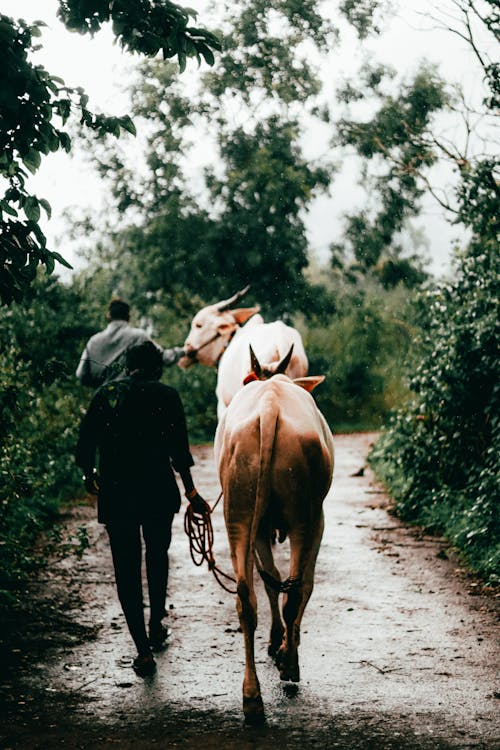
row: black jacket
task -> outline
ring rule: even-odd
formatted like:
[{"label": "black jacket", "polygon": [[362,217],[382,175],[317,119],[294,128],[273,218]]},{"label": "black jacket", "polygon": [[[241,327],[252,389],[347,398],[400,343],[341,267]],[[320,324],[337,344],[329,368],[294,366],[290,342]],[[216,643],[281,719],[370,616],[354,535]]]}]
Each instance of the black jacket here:
[{"label": "black jacket", "polygon": [[176,390],[157,381],[145,380],[133,376],[106,384],[97,391],[81,423],[75,462],[89,475],[96,465],[96,452],[99,453],[100,488],[98,498],[98,520],[104,524],[127,519],[140,522],[162,518],[180,509],[180,495],[172,467],[179,471],[189,468],[194,463],[190,452],[184,410],[179,396]]}]

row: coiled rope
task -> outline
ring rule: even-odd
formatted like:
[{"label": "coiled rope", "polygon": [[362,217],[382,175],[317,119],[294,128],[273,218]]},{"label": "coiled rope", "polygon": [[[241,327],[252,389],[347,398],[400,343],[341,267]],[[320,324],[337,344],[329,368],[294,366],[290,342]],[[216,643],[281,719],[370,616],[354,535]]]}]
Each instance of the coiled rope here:
[{"label": "coiled rope", "polygon": [[206,513],[202,515],[194,513],[192,506],[189,504],[186,510],[184,520],[184,529],[189,541],[189,545],[191,558],[194,564],[199,567],[206,561],[210,570],[221,587],[230,594],[237,594],[236,590],[229,589],[221,578],[223,578],[236,584],[235,578],[221,570],[216,564],[213,552],[213,541],[214,537],[211,516],[222,496],[222,491],[213,507]]},{"label": "coiled rope", "polygon": [[[190,555],[194,564],[199,567],[206,561],[210,570],[221,587],[230,594],[237,594],[238,592],[227,587],[221,577],[236,584],[236,579],[219,568],[216,564],[213,552],[213,541],[214,537],[211,516],[222,496],[222,491],[214,505],[208,512],[202,515],[194,512],[190,503],[186,510],[184,520],[184,529],[189,541]],[[255,560],[256,568],[264,583],[279,593],[291,593],[301,587],[301,577],[290,577],[283,581],[276,578],[264,570],[256,555]]]}]

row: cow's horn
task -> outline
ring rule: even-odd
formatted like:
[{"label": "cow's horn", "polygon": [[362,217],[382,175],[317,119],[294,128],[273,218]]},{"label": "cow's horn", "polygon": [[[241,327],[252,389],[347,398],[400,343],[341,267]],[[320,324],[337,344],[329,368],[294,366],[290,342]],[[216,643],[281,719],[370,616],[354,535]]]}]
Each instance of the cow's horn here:
[{"label": "cow's horn", "polygon": [[226,300],[221,301],[217,305],[217,310],[221,312],[227,310],[249,291],[250,285],[247,285],[245,288],[237,292],[233,296]]},{"label": "cow's horn", "polygon": [[292,344],[286,356],[280,362],[276,369],[276,374],[283,374],[286,370],[290,362],[291,358],[293,352],[294,344]]},{"label": "cow's horn", "polygon": [[261,374],[261,366],[255,354],[251,345],[249,345],[252,371],[259,377]]}]

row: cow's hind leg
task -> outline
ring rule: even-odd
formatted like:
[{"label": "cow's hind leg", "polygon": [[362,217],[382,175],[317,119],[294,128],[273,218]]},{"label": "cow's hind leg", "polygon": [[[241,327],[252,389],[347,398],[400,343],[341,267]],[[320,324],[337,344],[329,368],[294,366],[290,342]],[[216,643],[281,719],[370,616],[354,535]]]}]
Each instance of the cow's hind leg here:
[{"label": "cow's hind leg", "polygon": [[283,614],[285,625],[285,637],[277,659],[281,679],[296,682],[300,681],[300,675],[298,655],[298,648],[300,641],[300,629],[302,616],[313,589],[315,565],[322,537],[324,524],[322,511],[312,537],[306,538],[300,532],[290,534],[290,545],[291,555],[290,578],[292,584],[289,592],[284,595]]},{"label": "cow's hind leg", "polygon": [[[279,607],[279,591],[265,582],[265,588],[269,600],[271,613],[271,623],[270,638],[268,646],[268,655],[275,657],[281,644],[283,639],[284,629]],[[280,574],[274,563],[271,546],[270,536],[259,536],[256,545],[259,558],[264,571],[278,582],[281,580]]]},{"label": "cow's hind leg", "polygon": [[257,604],[253,587],[248,585],[247,580],[240,578],[237,584],[237,609],[244,638],[246,663],[245,664],[245,674],[243,684],[243,710],[246,722],[252,724],[261,723],[264,719],[264,711],[260,688],[255,666],[254,643],[254,635],[257,623]]},{"label": "cow's hind leg", "polygon": [[300,674],[298,658],[298,644],[300,637],[300,631],[296,624],[297,615],[302,599],[302,585],[300,581],[297,581],[291,590],[284,594],[283,613],[285,624],[285,635],[276,659],[280,674],[280,679],[295,682],[300,682]]}]

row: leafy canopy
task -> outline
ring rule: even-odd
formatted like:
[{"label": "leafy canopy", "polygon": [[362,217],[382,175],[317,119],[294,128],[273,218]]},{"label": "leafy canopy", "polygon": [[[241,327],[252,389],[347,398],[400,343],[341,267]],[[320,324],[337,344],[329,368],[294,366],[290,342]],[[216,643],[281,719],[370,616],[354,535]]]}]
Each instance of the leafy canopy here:
[{"label": "leafy canopy", "polygon": [[[20,299],[35,278],[37,267],[42,263],[50,274],[56,261],[68,266],[67,262],[57,253],[49,249],[39,223],[42,209],[50,218],[50,204],[30,191],[27,184],[28,175],[37,171],[44,155],[62,149],[70,151],[72,142],[66,126],[71,114],[78,116],[81,126],[101,134],[108,133],[118,136],[124,130],[135,135],[135,126],[129,116],[113,117],[93,113],[88,107],[88,97],[81,88],[66,87],[62,79],[53,75],[31,59],[41,47],[34,41],[41,36],[42,22],[30,24],[0,14],[0,41],[3,57],[0,79],[0,263],[0,300],[4,305]],[[104,22],[112,20],[115,36],[126,49],[153,57],[161,50],[165,58],[177,55],[182,70],[188,57],[204,58],[211,65],[214,60],[212,50],[221,48],[217,38],[206,30],[189,26],[189,19],[196,14],[164,0],[61,0],[59,14],[70,30],[95,33]]]},{"label": "leafy canopy", "polygon": [[[155,60],[141,67],[140,78],[131,91],[134,116],[147,138],[142,170],[129,166],[126,156],[106,147],[97,156],[101,176],[111,176],[110,190],[114,205],[108,213],[108,231],[101,238],[105,250],[123,270],[120,287],[129,298],[191,291],[208,301],[227,296],[248,283],[258,292],[259,302],[275,313],[310,307],[303,272],[308,263],[304,215],[314,195],[329,185],[332,169],[326,158],[321,164],[308,161],[303,154],[303,111],[312,112],[321,85],[306,53],[306,44],[324,46],[335,33],[318,11],[318,2],[297,3],[290,0],[269,4],[258,0],[249,0],[227,7],[223,32],[223,51],[216,66],[200,78],[198,89],[187,98],[180,89],[175,68],[160,67]],[[208,145],[205,154],[192,149],[201,132]]]}]

